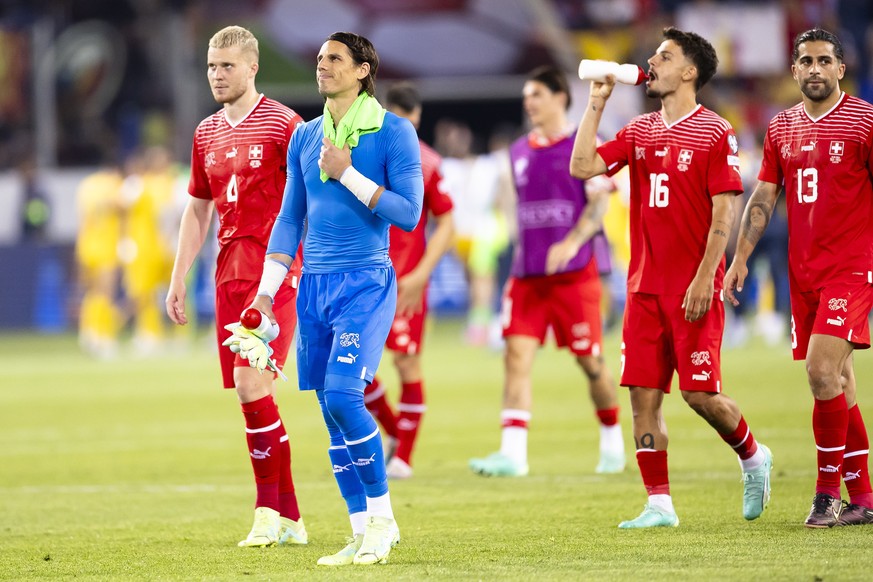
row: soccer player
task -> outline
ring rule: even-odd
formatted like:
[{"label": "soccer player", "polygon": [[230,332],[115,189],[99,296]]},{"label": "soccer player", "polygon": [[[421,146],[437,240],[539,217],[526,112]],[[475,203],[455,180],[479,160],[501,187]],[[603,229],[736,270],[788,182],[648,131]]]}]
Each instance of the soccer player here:
[{"label": "soccer player", "polygon": [[[868,437],[857,401],[852,350],[870,348],[869,315],[873,304],[873,105],[840,91],[840,81],[846,73],[841,42],[833,33],[817,28],[800,33],[794,40],[791,71],[801,90],[802,102],[776,115],[770,122],[764,144],[764,155],[757,185],[744,211],[735,257],[724,282],[729,301],[738,304],[734,291],[741,291],[748,273],[747,261],[769,223],[780,191],[784,188],[788,215],[792,351],[795,360],[805,359],[808,381],[814,400],[812,419],[818,466],[815,495],[805,526],[815,528],[873,523],[873,498],[868,467]],[[840,501],[841,475],[850,496],[850,503]]]},{"label": "soccer player", "polygon": [[[386,397],[384,388],[375,377],[365,390],[365,404],[382,426],[386,436],[386,475],[392,479],[405,479],[412,476],[412,456],[421,420],[426,409],[420,356],[427,310],[427,287],[430,276],[442,256],[450,247],[453,234],[452,200],[443,189],[440,169],[441,157],[431,148],[419,139],[424,187],[424,194],[421,218],[414,230],[408,233],[393,224],[390,228],[389,256],[396,272],[398,293],[396,314],[385,346],[394,353],[394,363],[400,378],[401,388],[397,414],[391,407]],[[422,111],[422,102],[416,87],[409,83],[399,83],[392,86],[385,95],[385,106],[387,110],[410,121],[418,130]],[[433,216],[434,227],[426,240],[428,213]]]},{"label": "soccer player", "polygon": [[[232,25],[217,32],[209,41],[207,72],[213,96],[224,107],[201,122],[195,132],[191,159],[190,198],[182,216],[177,252],[165,308],[173,323],[187,324],[185,278],[203,244],[216,207],[219,218],[218,238],[220,247],[216,272],[216,327],[219,345],[227,334],[225,326],[239,321],[241,312],[253,301],[260,277],[260,267],[272,224],[280,209],[285,180],[285,157],[290,136],[303,119],[292,110],[256,92],[254,79],[258,70],[258,41],[247,29]],[[219,358],[225,388],[236,390],[245,420],[245,432],[257,489],[254,523],[249,536],[238,545],[251,547],[307,543],[307,534],[300,514],[292,478],[289,440],[274,400],[274,373],[260,374],[245,359],[219,346]],[[295,331],[296,313],[293,302],[299,268],[279,282],[277,316],[282,333],[273,341],[274,357],[279,367],[283,365]]]},{"label": "soccer player", "polygon": [[769,500],[772,457],[768,447],[757,443],[737,404],[721,392],[720,352],[725,318],[721,299],[725,250],[734,217],[734,196],[742,192],[735,133],[727,121],[697,103],[697,91],[714,76],[719,61],[711,44],[699,35],[669,27],[663,31],[664,40],[649,61],[648,96],[660,99],[661,110],[635,117],[610,141],[597,148],[596,133],[605,105],[614,87],[614,78],[591,83],[589,101],[579,126],[571,162],[571,174],[584,180],[603,173],[612,175],[627,164],[631,175],[630,224],[631,246],[627,302],[623,326],[621,384],[630,390],[637,461],[649,499],[639,517],[619,524],[620,529],[679,525],[670,494],[667,455],[668,436],[662,410],[663,396],[669,393],[674,372],[678,372],[680,390],[686,403],[710,424],[739,457],[744,479],[743,516],[750,520],[760,516]]},{"label": "soccer player", "polygon": [[531,373],[537,349],[544,343],[549,327],[553,330],[557,346],[569,348],[588,380],[589,393],[601,425],[600,459],[596,473],[616,473],[624,470],[625,461],[615,384],[602,358],[601,283],[592,237],[601,231],[609,194],[615,189],[610,178],[599,177],[583,182],[558,169],[567,168],[574,141],[574,132],[566,117],[571,101],[569,86],[563,73],[551,66],[533,70],[523,88],[524,108],[532,126],[531,132],[511,144],[510,154],[517,197],[518,237],[510,279],[504,291],[502,321],[505,341],[504,364],[505,371],[500,451],[483,458],[470,459],[472,471],[485,476],[522,476],[528,473],[527,442],[532,396]]},{"label": "soccer player", "polygon": [[319,92],[325,99],[323,115],[303,125],[292,137],[288,152],[288,178],[282,208],[272,231],[255,306],[272,318],[274,298],[276,309],[284,309],[283,300],[275,295],[286,274],[306,224],[303,272],[297,300],[300,325],[297,352],[299,385],[302,390],[314,390],[331,440],[328,453],[341,494],[347,505],[354,537],[338,553],[320,558],[317,564],[327,566],[384,563],[400,536],[391,505],[379,427],[364,405],[364,387],[373,380],[393,320],[397,301],[397,283],[389,256],[389,225],[396,225],[410,232],[418,224],[422,208],[423,190],[419,142],[412,123],[384,110],[373,96],[379,58],[370,40],[350,32],[337,32],[329,36],[318,52],[316,74]]},{"label": "soccer player", "polygon": [[81,182],[76,193],[76,203],[79,221],[75,251],[75,255],[83,292],[79,316],[79,342],[82,349],[91,355],[103,359],[114,357],[117,351],[117,337],[122,325],[122,315],[115,301],[118,289],[120,264],[118,250],[122,235],[122,209],[121,190],[124,179],[120,167],[107,165],[88,176]]}]

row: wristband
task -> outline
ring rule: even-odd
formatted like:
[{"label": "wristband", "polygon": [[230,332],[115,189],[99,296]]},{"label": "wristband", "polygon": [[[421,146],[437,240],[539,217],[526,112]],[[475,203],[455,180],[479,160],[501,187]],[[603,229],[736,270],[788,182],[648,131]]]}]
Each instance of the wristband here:
[{"label": "wristband", "polygon": [[339,181],[348,189],[366,206],[368,206],[372,198],[380,187],[374,182],[363,175],[352,166],[350,165],[342,174]]},{"label": "wristband", "polygon": [[264,262],[263,272],[256,295],[261,295],[269,297],[272,302],[287,274],[290,267],[285,265],[279,261],[268,259]]}]

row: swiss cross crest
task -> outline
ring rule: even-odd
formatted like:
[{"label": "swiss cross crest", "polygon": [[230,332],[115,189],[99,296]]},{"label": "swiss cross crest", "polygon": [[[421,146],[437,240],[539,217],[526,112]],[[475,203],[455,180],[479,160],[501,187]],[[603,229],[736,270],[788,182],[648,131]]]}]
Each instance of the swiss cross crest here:
[{"label": "swiss cross crest", "polygon": [[688,166],[691,162],[693,154],[693,151],[688,149],[681,149],[677,158],[678,164],[677,166],[680,171],[687,171]]},{"label": "swiss cross crest", "polygon": [[845,150],[843,141],[831,141],[830,144],[829,151],[832,163],[838,163],[842,160],[842,156]]},{"label": "swiss cross crest", "polygon": [[248,159],[262,159],[263,151],[263,146],[259,144],[249,146],[249,152]]}]

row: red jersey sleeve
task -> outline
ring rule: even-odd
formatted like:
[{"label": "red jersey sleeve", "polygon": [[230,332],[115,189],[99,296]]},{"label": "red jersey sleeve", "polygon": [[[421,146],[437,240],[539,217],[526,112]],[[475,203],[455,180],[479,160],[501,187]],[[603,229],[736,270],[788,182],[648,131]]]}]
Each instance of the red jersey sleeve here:
[{"label": "red jersey sleeve", "polygon": [[191,160],[191,171],[188,188],[188,191],[191,196],[202,199],[212,200],[212,195],[202,156],[200,152],[199,136],[200,132],[198,127],[192,143]]},{"label": "red jersey sleeve", "polygon": [[604,161],[607,167],[606,176],[612,176],[615,174],[628,163],[628,152],[631,146],[628,133],[628,129],[632,124],[627,125],[618,132],[613,140],[605,142],[597,148],[597,152]]},{"label": "red jersey sleeve", "polygon": [[731,192],[738,194],[743,192],[742,176],[740,172],[738,152],[738,142],[734,130],[730,128],[717,139],[712,149],[707,176],[707,186],[710,196]]},{"label": "red jersey sleeve", "polygon": [[452,200],[445,190],[443,184],[443,177],[438,169],[432,172],[425,184],[424,195],[424,212],[428,210],[435,216],[440,216],[452,210],[453,206]]},{"label": "red jersey sleeve", "polygon": [[758,180],[782,186],[783,180],[782,169],[779,163],[777,147],[773,138],[771,125],[768,129],[764,140],[762,161],[760,170],[758,174]]}]

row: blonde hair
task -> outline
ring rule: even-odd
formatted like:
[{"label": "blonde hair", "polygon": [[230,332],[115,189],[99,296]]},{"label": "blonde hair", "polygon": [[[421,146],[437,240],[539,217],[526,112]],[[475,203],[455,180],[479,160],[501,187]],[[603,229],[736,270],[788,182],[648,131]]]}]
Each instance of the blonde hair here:
[{"label": "blonde hair", "polygon": [[244,52],[250,52],[254,57],[253,61],[257,62],[259,57],[258,39],[248,30],[239,26],[229,26],[220,30],[213,35],[209,42],[209,47],[219,49],[229,48],[237,46]]}]

